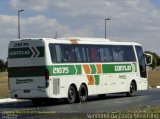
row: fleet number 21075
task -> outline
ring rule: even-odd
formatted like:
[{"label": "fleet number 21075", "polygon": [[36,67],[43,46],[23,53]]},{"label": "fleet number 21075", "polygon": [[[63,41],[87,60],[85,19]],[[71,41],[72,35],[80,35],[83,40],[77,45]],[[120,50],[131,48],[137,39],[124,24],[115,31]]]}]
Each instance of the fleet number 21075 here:
[{"label": "fleet number 21075", "polygon": [[53,69],[53,74],[68,74],[69,72],[69,67],[57,67],[59,68],[55,67]]}]

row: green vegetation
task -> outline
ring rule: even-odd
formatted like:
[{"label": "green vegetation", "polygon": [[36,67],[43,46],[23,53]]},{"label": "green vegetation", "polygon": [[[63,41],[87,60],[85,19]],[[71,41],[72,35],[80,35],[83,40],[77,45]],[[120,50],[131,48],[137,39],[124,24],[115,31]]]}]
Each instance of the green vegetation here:
[{"label": "green vegetation", "polygon": [[152,107],[148,106],[146,107],[142,107],[139,109],[135,109],[129,110],[125,112],[119,112],[119,114],[125,114],[126,118],[128,116],[129,118],[129,116],[133,118],[131,119],[159,119],[160,117],[160,106],[158,106]]},{"label": "green vegetation", "polygon": [[65,119],[73,119],[71,118],[76,119],[159,119],[160,117],[160,106],[155,107],[151,107],[147,106],[149,107],[143,107],[139,109],[136,108],[131,110],[125,111],[110,112],[96,113],[87,113],[87,115],[83,114],[82,116],[82,114],[77,116],[77,114],[70,115]]},{"label": "green vegetation", "polygon": [[7,70],[7,62],[8,64],[7,60],[5,63],[1,58],[0,61],[0,72],[3,72]]},{"label": "green vegetation", "polygon": [[160,117],[160,106],[152,107],[148,106],[146,107],[142,107],[138,109],[138,108],[133,109],[126,111],[122,111],[118,112],[120,111],[117,112],[105,113],[109,115],[109,118],[106,119],[108,119],[112,118],[117,119],[159,119]]},{"label": "green vegetation", "polygon": [[152,113],[159,113],[160,115],[160,106],[151,107],[149,105],[148,107],[144,107],[140,109],[136,110],[138,109],[134,110],[136,109],[128,111],[129,112],[134,112],[145,113],[149,113],[147,114]]},{"label": "green vegetation", "polygon": [[160,66],[160,58],[156,53],[148,51],[145,51],[145,53],[148,53],[152,55],[153,57],[152,61],[152,65],[151,66],[153,70],[158,66]]}]

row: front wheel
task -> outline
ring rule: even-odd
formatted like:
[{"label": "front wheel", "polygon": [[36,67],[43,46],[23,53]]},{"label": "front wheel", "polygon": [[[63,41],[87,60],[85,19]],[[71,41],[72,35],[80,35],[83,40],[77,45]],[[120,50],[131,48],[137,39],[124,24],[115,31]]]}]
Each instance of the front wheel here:
[{"label": "front wheel", "polygon": [[136,89],[136,84],[132,81],[130,85],[130,92],[127,92],[127,96],[130,97],[134,96]]}]

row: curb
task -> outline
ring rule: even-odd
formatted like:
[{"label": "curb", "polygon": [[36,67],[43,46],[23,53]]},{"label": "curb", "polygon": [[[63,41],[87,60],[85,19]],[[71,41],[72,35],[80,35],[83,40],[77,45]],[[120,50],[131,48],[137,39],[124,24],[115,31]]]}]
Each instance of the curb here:
[{"label": "curb", "polygon": [[160,86],[155,87],[158,88],[160,88]]},{"label": "curb", "polygon": [[17,99],[7,98],[3,99],[0,99],[0,104],[3,103],[16,102],[17,102]]}]

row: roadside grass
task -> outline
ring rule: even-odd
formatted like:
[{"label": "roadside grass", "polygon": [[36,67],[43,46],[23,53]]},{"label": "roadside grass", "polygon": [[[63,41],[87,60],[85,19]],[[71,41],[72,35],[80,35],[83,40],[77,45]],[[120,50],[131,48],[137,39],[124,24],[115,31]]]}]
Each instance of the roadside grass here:
[{"label": "roadside grass", "polygon": [[8,87],[8,73],[6,72],[1,72],[0,75],[0,100],[1,98],[5,98],[9,97],[9,93],[7,92],[9,92]]},{"label": "roadside grass", "polygon": [[134,109],[127,112],[140,113],[146,113],[150,114],[151,113],[155,113],[156,115],[156,113],[160,114],[160,106],[156,106],[152,107],[148,106],[144,106],[146,107],[143,107],[137,110],[138,109]]},{"label": "roadside grass", "polygon": [[149,87],[155,88],[156,86],[160,86],[160,70],[155,71],[151,70],[148,72],[148,81]]},{"label": "roadside grass", "polygon": [[[151,106],[147,106],[145,107],[135,108],[127,110],[121,111],[111,112],[95,113],[87,114],[88,119],[92,119],[90,118],[95,119],[160,119],[160,106],[150,107]],[[85,119],[85,115],[84,118],[81,119]],[[76,118],[79,119],[81,118]]]},{"label": "roadside grass", "polygon": [[[129,117],[133,119],[159,119],[160,117],[160,106],[156,106],[152,107],[148,106],[144,106],[146,107],[137,108],[126,111],[121,112],[121,111],[119,112],[117,112],[114,114],[118,116],[116,117],[119,117],[128,119]],[[120,118],[116,118],[118,119]]]},{"label": "roadside grass", "polygon": [[6,72],[0,72],[0,77],[7,77],[8,75],[8,73]]},{"label": "roadside grass", "polygon": [[64,117],[66,118],[64,119],[160,119],[160,106],[152,107],[151,107],[147,106],[149,107],[144,107],[132,109],[127,111],[123,111],[109,112],[95,113],[79,114],[81,115],[76,114],[72,114]]}]

